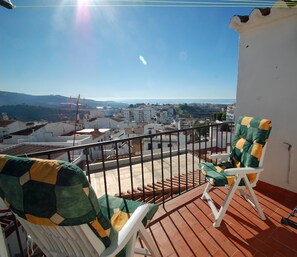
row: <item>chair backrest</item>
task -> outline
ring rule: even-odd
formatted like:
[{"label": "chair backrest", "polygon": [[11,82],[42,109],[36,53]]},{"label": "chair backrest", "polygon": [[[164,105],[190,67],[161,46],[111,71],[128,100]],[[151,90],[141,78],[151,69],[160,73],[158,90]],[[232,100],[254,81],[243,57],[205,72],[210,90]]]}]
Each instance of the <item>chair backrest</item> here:
[{"label": "chair backrest", "polygon": [[[81,169],[75,165],[62,161],[31,159],[4,155],[0,155],[0,196],[8,206],[20,219],[23,224],[29,231],[33,231],[37,236],[36,240],[41,240],[44,246],[54,250],[69,256],[73,256],[73,251],[81,251],[73,245],[86,241],[86,236],[79,231],[85,231],[88,236],[93,236],[100,240],[98,247],[92,256],[98,255],[107,247],[111,244],[110,237],[114,232],[109,220],[102,214],[95,193],[89,183]],[[77,242],[72,244],[71,240]]]},{"label": "chair backrest", "polygon": [[17,216],[18,219],[24,228],[45,255],[45,256],[49,257],[53,256],[54,257],[58,256],[62,257],[73,256],[84,256],[99,257],[106,248],[102,242],[98,238],[87,224],[75,226],[47,226],[39,225],[32,223]]},{"label": "chair backrest", "polygon": [[[257,167],[262,166],[264,155],[265,149],[265,145],[267,141],[270,134],[271,128],[271,121],[267,119],[263,119],[255,117],[240,116],[236,125],[233,139],[232,144],[232,150],[231,157],[234,162],[236,167]],[[251,183],[253,183],[259,177],[254,174],[249,174],[248,176]]]}]

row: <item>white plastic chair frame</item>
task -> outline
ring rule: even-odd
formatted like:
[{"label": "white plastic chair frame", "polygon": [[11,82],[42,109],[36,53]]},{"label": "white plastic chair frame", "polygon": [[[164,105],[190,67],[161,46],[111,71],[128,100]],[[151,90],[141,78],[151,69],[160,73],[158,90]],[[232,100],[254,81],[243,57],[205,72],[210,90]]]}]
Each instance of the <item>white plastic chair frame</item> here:
[{"label": "white plastic chair frame", "polygon": [[[267,143],[263,149],[259,164],[259,167],[255,168],[249,167],[231,168],[224,170],[225,174],[231,176],[235,176],[234,182],[230,188],[227,184],[226,187],[230,190],[226,196],[222,205],[219,210],[218,210],[213,201],[209,193],[209,191],[213,186],[208,182],[206,187],[201,198],[202,199],[207,201],[214,215],[215,219],[213,226],[215,227],[219,227],[223,219],[223,217],[227,210],[229,206],[233,196],[237,189],[239,190],[241,195],[245,198],[258,213],[261,219],[265,220],[266,218],[260,205],[253,189],[256,185],[259,178],[260,173],[264,170],[263,166],[263,162]],[[213,160],[220,159],[223,161],[228,161],[230,157],[229,152],[224,154],[213,154],[209,157]],[[246,174],[257,174],[255,180],[251,184]],[[242,178],[246,184],[243,186],[238,186]],[[250,195],[249,195],[243,190],[246,189],[249,191]]]},{"label": "white plastic chair frame", "polygon": [[[20,222],[33,239],[43,253],[48,257],[84,257],[88,256],[97,257],[115,257],[126,245],[126,257],[132,257],[136,253],[144,255],[157,257],[161,256],[157,247],[153,240],[143,225],[142,221],[149,209],[148,205],[144,204],[136,209],[123,227],[118,233],[117,237],[113,239],[111,244],[107,249],[87,224],[76,226],[47,226],[37,225],[19,217],[18,218]],[[148,249],[143,248],[137,249],[134,247],[138,236],[140,237]]]}]

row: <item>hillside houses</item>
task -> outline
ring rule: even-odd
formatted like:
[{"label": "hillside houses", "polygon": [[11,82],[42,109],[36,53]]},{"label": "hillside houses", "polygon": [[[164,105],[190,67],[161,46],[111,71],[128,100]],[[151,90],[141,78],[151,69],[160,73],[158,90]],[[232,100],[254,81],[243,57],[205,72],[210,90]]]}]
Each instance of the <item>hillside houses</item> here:
[{"label": "hillside houses", "polygon": [[[127,108],[120,110],[114,115],[110,117],[105,116],[103,109],[91,109],[86,113],[84,109],[84,115],[77,115],[77,122],[71,121],[49,122],[45,121],[37,122],[25,122],[13,120],[0,120],[0,153],[4,154],[23,155],[29,152],[36,152],[49,150],[64,147],[76,146],[113,140],[122,140],[126,138],[130,138],[161,133],[174,130],[185,129],[193,127],[196,120],[191,118],[179,118],[171,105],[136,105],[135,107]],[[156,136],[151,140],[143,140],[142,145],[142,150],[148,152],[152,149],[177,149],[177,139],[171,138],[173,143],[168,143],[170,139],[165,136]],[[129,147],[124,144],[122,145],[112,145],[104,148],[105,155],[110,156],[114,155],[117,147],[118,154],[126,155],[129,151]],[[102,154],[101,150],[98,147],[90,150],[89,155],[92,160],[100,159]],[[180,146],[191,143],[192,135],[185,134],[179,141]],[[139,142],[134,141],[133,151],[139,151],[140,147]],[[75,151],[75,157],[78,161],[82,155],[82,151]],[[57,159],[67,159],[67,156],[58,156]],[[207,147],[208,143],[203,146]]]}]

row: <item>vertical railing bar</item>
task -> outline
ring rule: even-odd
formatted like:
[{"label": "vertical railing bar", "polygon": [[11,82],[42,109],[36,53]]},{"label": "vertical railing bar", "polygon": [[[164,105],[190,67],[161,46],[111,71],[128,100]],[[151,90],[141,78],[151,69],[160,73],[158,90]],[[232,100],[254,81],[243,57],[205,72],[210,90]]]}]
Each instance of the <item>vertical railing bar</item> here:
[{"label": "vertical railing bar", "polygon": [[181,188],[180,173],[180,135],[179,133],[181,132],[178,132],[177,136],[178,134],[178,179],[179,191],[179,195],[181,192]]},{"label": "vertical railing bar", "polygon": [[107,205],[108,215],[109,219],[111,219],[110,209],[109,207],[109,203],[107,189],[107,180],[106,176],[105,163],[105,158],[104,154],[103,145],[101,145],[101,154],[103,175],[104,181],[104,186],[106,198]]},{"label": "vertical railing bar", "polygon": [[141,163],[142,179],[142,183],[143,197],[143,201],[145,201],[145,187],[144,174],[144,170],[143,155],[142,142],[142,138],[140,138],[140,147]]},{"label": "vertical railing bar", "polygon": [[122,195],[121,184],[120,173],[119,158],[118,148],[118,144],[119,143],[115,142],[116,154],[117,170],[118,181],[119,197],[123,196]]},{"label": "vertical railing bar", "polygon": [[164,185],[164,167],[163,160],[164,162],[163,157],[163,139],[162,135],[160,135],[161,151],[161,168],[162,184],[162,195],[163,207],[165,207],[165,197],[164,192],[165,194]]},{"label": "vertical railing bar", "polygon": [[171,198],[173,198],[173,174],[172,159],[172,137],[171,132],[169,135],[170,149],[169,148],[170,154],[170,185],[171,189],[170,190]]},{"label": "vertical railing bar", "polygon": [[225,129],[225,140],[224,138],[225,144],[225,150],[226,148],[225,152],[227,153],[228,149],[228,132],[229,128],[228,123],[225,127],[226,131]]},{"label": "vertical railing bar", "polygon": [[70,151],[67,151],[68,161],[68,162],[72,162],[71,161]]},{"label": "vertical railing bar", "polygon": [[87,170],[87,174],[90,185],[91,183],[90,168],[89,165],[88,152],[88,148],[85,148],[85,154],[86,160]]},{"label": "vertical railing bar", "polygon": [[48,160],[51,160],[51,154],[49,152],[48,154],[47,157],[48,155]]},{"label": "vertical railing bar", "polygon": [[[198,132],[199,136],[198,142],[199,146],[198,144],[199,149],[198,153],[199,159],[199,165],[201,162],[201,155],[202,157],[201,148],[201,135],[202,131],[200,126],[198,129],[199,133]],[[199,183],[201,183],[201,170],[199,170]]]},{"label": "vertical railing bar", "polygon": [[230,124],[230,150],[231,152],[232,144],[232,137],[234,132],[235,126],[234,122],[233,122],[231,123]]},{"label": "vertical railing bar", "polygon": [[153,149],[153,136],[150,136],[151,150],[151,160],[152,172],[152,176],[153,192],[153,201],[155,204],[155,186],[154,171],[154,164]]},{"label": "vertical railing bar", "polygon": [[221,153],[223,149],[223,136],[222,125],[218,126],[220,127],[221,137]]},{"label": "vertical railing bar", "polygon": [[187,142],[188,130],[186,130],[185,133],[185,158],[186,174],[186,192],[188,189],[188,146]]},{"label": "vertical railing bar", "polygon": [[195,128],[192,128],[192,185],[193,189],[195,185],[194,178],[195,180],[195,146],[194,148],[195,142]]},{"label": "vertical railing bar", "polygon": [[128,140],[128,145],[129,161],[130,170],[131,186],[131,191],[132,195],[131,196],[133,200],[134,198],[134,193],[133,178],[133,173],[132,164],[131,149],[131,139]]},{"label": "vertical railing bar", "polygon": [[207,161],[207,130],[206,129],[208,128],[204,127],[204,145],[205,157],[205,161]]},{"label": "vertical railing bar", "polygon": [[216,124],[216,153],[218,153],[218,127]]},{"label": "vertical railing bar", "polygon": [[210,128],[211,132],[210,130],[211,136],[211,154],[213,154],[213,126],[211,126]]}]

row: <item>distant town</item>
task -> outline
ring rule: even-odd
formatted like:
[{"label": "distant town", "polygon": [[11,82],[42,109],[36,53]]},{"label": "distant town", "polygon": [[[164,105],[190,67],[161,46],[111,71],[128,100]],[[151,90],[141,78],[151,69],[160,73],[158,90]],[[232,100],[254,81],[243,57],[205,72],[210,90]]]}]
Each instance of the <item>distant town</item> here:
[{"label": "distant town", "polygon": [[[23,155],[29,153],[76,145],[80,145],[118,139],[124,139],[143,135],[202,126],[227,121],[234,121],[235,104],[228,105],[222,104],[195,103],[191,104],[146,104],[142,103],[126,105],[125,107],[113,106],[91,107],[85,104],[77,104],[69,103],[56,107],[32,106],[28,104],[9,106],[10,113],[4,112],[0,113],[0,153],[4,154]],[[31,120],[18,119],[15,114],[10,111],[15,109],[17,110],[21,108],[26,113],[30,112],[30,117],[34,118],[34,111],[36,114],[36,118]],[[54,109],[56,114],[55,119],[46,119]]]}]

